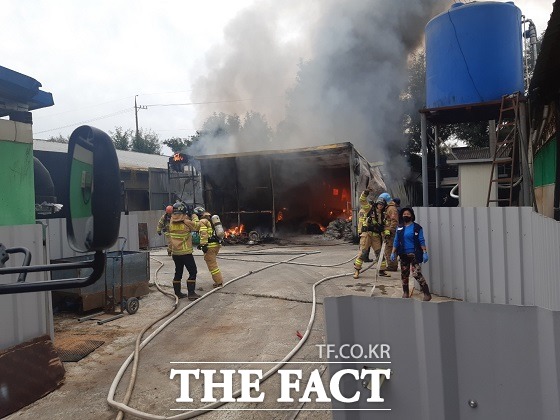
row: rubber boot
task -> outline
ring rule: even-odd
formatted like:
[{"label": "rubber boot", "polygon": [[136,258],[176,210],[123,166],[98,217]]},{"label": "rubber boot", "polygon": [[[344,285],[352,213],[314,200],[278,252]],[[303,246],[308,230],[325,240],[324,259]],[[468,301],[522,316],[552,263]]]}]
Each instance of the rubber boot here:
[{"label": "rubber boot", "polygon": [[192,301],[196,300],[202,296],[199,295],[195,292],[196,280],[194,279],[187,280],[188,300]]},{"label": "rubber boot", "polygon": [[384,270],[379,270],[379,276],[386,277],[390,277],[390,275]]},{"label": "rubber boot", "polygon": [[430,301],[432,298],[427,283],[425,283],[421,285],[421,289],[424,294],[423,299],[423,301]]},{"label": "rubber boot", "polygon": [[173,286],[175,294],[179,299],[187,297],[187,295],[182,293],[181,290],[181,285],[180,281],[173,281]]},{"label": "rubber boot", "polygon": [[367,252],[364,258],[363,257],[363,262],[373,262],[372,258],[371,260],[370,257],[370,253],[371,247]]},{"label": "rubber boot", "polygon": [[354,279],[358,279],[359,278],[360,270],[356,269],[354,271],[353,277]]},{"label": "rubber boot", "polygon": [[409,298],[410,296],[409,287],[408,283],[402,285],[403,293],[402,298]]}]

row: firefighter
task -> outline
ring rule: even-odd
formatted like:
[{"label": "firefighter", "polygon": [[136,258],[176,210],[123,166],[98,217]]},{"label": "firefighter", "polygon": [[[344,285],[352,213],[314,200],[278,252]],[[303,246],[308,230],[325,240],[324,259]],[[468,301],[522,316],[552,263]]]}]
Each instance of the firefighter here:
[{"label": "firefighter", "polygon": [[171,253],[171,246],[168,235],[168,231],[171,215],[173,212],[173,206],[169,204],[166,208],[165,213],[159,220],[156,230],[158,235],[162,236],[162,232],[165,235],[167,243],[167,252],[170,257]]},{"label": "firefighter", "polygon": [[[180,298],[188,297],[189,300],[193,301],[201,297],[195,292],[197,269],[196,264],[193,256],[192,233],[199,230],[199,222],[196,214],[192,214],[192,220],[187,215],[187,209],[185,203],[178,202],[173,205],[173,212],[171,216],[168,233],[172,252],[172,257],[175,264],[175,272],[173,280],[173,286],[176,296]],[[187,281],[187,289],[188,295],[181,293],[181,283],[184,267],[186,267],[189,274]]]},{"label": "firefighter", "polygon": [[[385,197],[386,201],[388,196],[388,200],[387,205],[385,209],[385,222],[384,239],[386,246],[385,251],[385,255],[387,263],[387,270],[396,272],[398,268],[398,264],[396,260],[392,262],[390,259],[391,251],[397,227],[399,223],[399,214],[396,203],[394,198],[392,201],[390,197],[387,193],[383,193],[388,195]],[[384,196],[382,194],[380,197]]]},{"label": "firefighter", "polygon": [[221,241],[216,234],[214,225],[211,219],[211,214],[206,211],[203,207],[198,206],[194,209],[194,213],[200,218],[200,228],[199,232],[200,238],[200,244],[197,248],[202,250],[204,254],[204,259],[212,277],[214,288],[221,287],[223,286],[223,277],[217,262],[217,255],[221,247]]},{"label": "firefighter", "polygon": [[[369,198],[370,190],[365,190],[361,195],[359,200],[360,204],[360,209],[358,213],[357,235],[360,237],[360,249],[362,246],[362,237],[366,236],[367,231],[362,233],[362,228],[367,218],[367,214],[371,208],[372,204],[369,202]],[[370,258],[370,253],[371,247],[367,245],[367,251],[365,255],[361,262],[373,262]]]},{"label": "firefighter", "polygon": [[[384,199],[378,198],[373,206],[367,201],[369,193],[367,190],[361,194],[360,199],[361,210],[366,210],[365,219],[361,221],[360,248],[360,253],[354,263],[355,272],[353,277],[357,279],[361,270],[364,258],[367,254],[369,247],[373,248],[376,258],[380,258],[380,253],[382,245],[382,234],[384,230],[385,222],[385,217],[384,210],[386,203]],[[383,258],[378,275],[389,276],[386,272],[386,262]]]}]

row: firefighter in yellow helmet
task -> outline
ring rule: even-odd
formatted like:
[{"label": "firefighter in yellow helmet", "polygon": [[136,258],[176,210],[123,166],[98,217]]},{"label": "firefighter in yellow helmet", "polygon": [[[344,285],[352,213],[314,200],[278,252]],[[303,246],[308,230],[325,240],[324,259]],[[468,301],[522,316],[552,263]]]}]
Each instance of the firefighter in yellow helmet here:
[{"label": "firefighter in yellow helmet", "polygon": [[[382,234],[384,230],[385,222],[385,216],[384,211],[386,204],[385,200],[380,198],[373,203],[369,202],[369,190],[365,190],[360,196],[359,200],[361,208],[359,213],[360,219],[357,225],[361,226],[360,241],[360,253],[354,263],[354,278],[358,279],[365,258],[370,247],[373,248],[376,257],[380,259],[380,253],[382,245]],[[386,262],[383,258],[380,268],[379,275],[384,276],[389,276],[386,272]]]},{"label": "firefighter in yellow helmet", "polygon": [[200,245],[197,247],[202,250],[204,254],[204,259],[212,277],[214,283],[213,286],[215,288],[223,286],[223,277],[217,262],[217,255],[221,247],[221,241],[216,234],[211,218],[211,214],[205,211],[203,207],[198,206],[194,209],[194,213],[200,218],[200,227],[199,231],[200,239]]},{"label": "firefighter in yellow helmet", "polygon": [[169,236],[172,252],[172,257],[175,264],[175,272],[173,280],[174,293],[180,298],[187,297],[181,291],[181,282],[185,266],[189,274],[187,281],[188,300],[197,300],[200,296],[195,292],[197,269],[193,255],[192,232],[198,231],[200,226],[197,215],[193,214],[191,220],[187,215],[187,210],[185,204],[181,202],[178,202],[173,205],[173,212],[171,216],[169,227]]},{"label": "firefighter in yellow helmet", "polygon": [[168,236],[168,230],[171,216],[173,212],[173,205],[168,205],[164,214],[159,220],[156,230],[157,234],[160,235],[164,234],[168,243],[167,250],[168,255],[171,255],[171,245]]}]

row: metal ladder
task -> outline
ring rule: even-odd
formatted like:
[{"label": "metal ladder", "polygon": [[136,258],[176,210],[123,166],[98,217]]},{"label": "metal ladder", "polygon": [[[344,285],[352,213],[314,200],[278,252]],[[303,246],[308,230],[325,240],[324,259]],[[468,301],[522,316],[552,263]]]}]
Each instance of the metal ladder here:
[{"label": "metal ladder", "polygon": [[[517,92],[502,97],[498,122],[496,126],[496,143],[493,156],[491,172],[487,198],[487,207],[493,202],[498,203],[498,206],[512,206],[513,196],[513,190],[515,182],[514,178],[517,165],[518,140],[520,131],[519,108],[520,94]],[[496,198],[491,198],[492,186],[496,184]],[[507,188],[508,192],[500,195],[500,191],[504,192]]]}]

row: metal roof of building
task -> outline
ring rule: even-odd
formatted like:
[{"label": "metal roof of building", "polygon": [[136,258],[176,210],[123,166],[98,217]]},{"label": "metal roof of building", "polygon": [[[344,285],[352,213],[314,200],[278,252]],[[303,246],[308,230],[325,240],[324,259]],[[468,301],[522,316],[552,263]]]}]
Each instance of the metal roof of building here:
[{"label": "metal roof of building", "polygon": [[447,156],[447,164],[454,164],[467,162],[471,163],[492,161],[489,147],[485,147],[483,148],[452,148],[450,152]]},{"label": "metal roof of building", "polygon": [[361,154],[354,148],[353,144],[349,142],[339,143],[319,146],[294,149],[274,150],[267,150],[246,152],[225,154],[207,155],[195,156],[195,160],[206,161],[218,159],[237,158],[255,158],[267,156],[276,160],[295,159],[311,159],[317,164],[325,166],[344,166],[348,165],[349,153],[354,150],[356,154],[363,158]]},{"label": "metal roof of building", "polygon": [[[168,156],[141,153],[129,151],[117,150],[117,155],[119,162],[120,169],[143,169],[154,168],[167,169],[167,165],[169,158]],[[34,140],[33,145],[34,150],[41,151],[66,153],[69,146],[65,143],[41,140]]]}]

